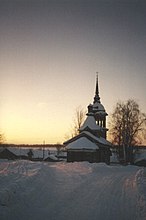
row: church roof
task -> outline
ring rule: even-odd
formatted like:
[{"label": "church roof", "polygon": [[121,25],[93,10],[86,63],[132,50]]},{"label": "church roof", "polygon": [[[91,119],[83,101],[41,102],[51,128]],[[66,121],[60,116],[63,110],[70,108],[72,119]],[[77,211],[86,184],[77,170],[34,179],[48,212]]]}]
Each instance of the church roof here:
[{"label": "church roof", "polygon": [[83,131],[82,134],[84,134],[92,138],[92,140],[93,140],[101,144],[108,146],[112,146],[111,142],[107,141],[106,139],[102,137],[98,137],[94,135],[87,131]]},{"label": "church roof", "polygon": [[[86,147],[87,145],[87,143],[85,143],[85,140],[88,139],[88,145],[90,142],[90,144],[94,143],[97,146],[99,143],[100,147],[110,147],[112,144],[104,138],[102,137],[98,137],[94,135],[88,131],[82,131],[80,134],[70,139],[65,142],[64,141],[64,145],[66,145],[66,148],[69,149],[71,149],[72,146],[75,150],[76,149],[75,146],[77,143],[79,149],[79,143],[82,143],[77,141],[78,140],[84,137],[85,138],[81,140],[84,140],[84,142],[82,141],[83,146],[82,144],[81,147],[82,148],[84,148],[84,143]],[[70,145],[71,143],[75,143],[71,145]],[[90,146],[89,144],[88,148]],[[69,148],[68,147],[69,145]]]},{"label": "church roof", "polygon": [[80,131],[82,131],[86,129],[87,128],[91,129],[89,130],[97,131],[101,130],[101,127],[97,125],[95,119],[93,115],[88,115],[85,121],[79,130]]},{"label": "church roof", "polygon": [[79,138],[72,142],[68,144],[66,148],[68,149],[79,150],[86,149],[91,150],[95,150],[99,149],[99,148],[96,144],[91,141],[86,137],[79,137]]}]

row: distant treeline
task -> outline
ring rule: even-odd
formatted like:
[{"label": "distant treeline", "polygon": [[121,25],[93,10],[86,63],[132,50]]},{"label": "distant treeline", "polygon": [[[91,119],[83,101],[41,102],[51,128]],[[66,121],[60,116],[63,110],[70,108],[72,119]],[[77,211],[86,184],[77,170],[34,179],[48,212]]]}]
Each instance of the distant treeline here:
[{"label": "distant treeline", "polygon": [[[146,145],[135,145],[137,146],[132,146],[129,148],[138,149],[136,150],[141,149],[146,149]],[[122,144],[121,146],[116,145],[112,145],[113,150],[114,149],[123,148]]]},{"label": "distant treeline", "polygon": [[11,147],[15,147],[30,148],[54,148],[52,147],[56,148],[60,148],[64,146],[60,144],[18,144],[20,145],[16,144],[0,144],[0,147],[6,147],[4,148]]}]

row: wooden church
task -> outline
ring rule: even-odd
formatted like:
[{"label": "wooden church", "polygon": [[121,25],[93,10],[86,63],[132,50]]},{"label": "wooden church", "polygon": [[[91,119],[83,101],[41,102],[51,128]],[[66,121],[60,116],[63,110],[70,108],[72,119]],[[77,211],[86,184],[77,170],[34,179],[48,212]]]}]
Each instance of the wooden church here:
[{"label": "wooden church", "polygon": [[64,142],[67,152],[67,161],[70,162],[79,161],[100,162],[104,162],[108,164],[110,164],[110,158],[111,152],[110,150],[111,144],[110,142],[106,140],[106,135],[108,130],[106,127],[106,118],[107,114],[104,107],[101,103],[99,93],[98,80],[98,76],[97,74],[96,82],[96,86],[95,95],[93,103],[88,106],[88,111],[87,116],[83,124],[79,130],[79,134],[76,136]]}]

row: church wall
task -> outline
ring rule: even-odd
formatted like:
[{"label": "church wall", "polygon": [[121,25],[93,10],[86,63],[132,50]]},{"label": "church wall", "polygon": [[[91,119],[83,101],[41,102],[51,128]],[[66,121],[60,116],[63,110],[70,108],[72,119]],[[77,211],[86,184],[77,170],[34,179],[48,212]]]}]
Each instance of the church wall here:
[{"label": "church wall", "polygon": [[89,151],[83,150],[67,150],[67,162],[72,162],[79,161],[77,162],[86,161],[93,163],[104,162],[108,164],[110,163],[110,152],[109,154],[108,150],[104,149],[100,149],[100,150],[93,151],[87,150]]}]

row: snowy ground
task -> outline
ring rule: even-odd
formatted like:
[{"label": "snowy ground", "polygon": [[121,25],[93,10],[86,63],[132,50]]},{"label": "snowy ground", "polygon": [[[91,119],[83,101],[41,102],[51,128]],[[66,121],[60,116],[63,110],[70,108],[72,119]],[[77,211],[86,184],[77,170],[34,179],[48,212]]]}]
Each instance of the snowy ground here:
[{"label": "snowy ground", "polygon": [[87,162],[77,163],[67,163],[65,162],[53,163],[22,161],[4,161],[0,160],[0,220],[80,220],[142,220],[146,219],[146,168],[144,168],[133,166],[108,166],[104,164],[91,164]]}]

